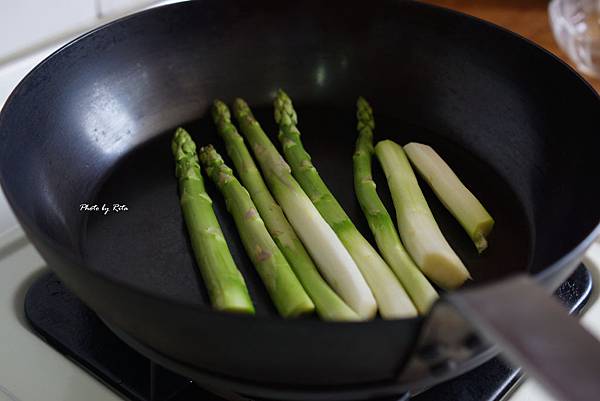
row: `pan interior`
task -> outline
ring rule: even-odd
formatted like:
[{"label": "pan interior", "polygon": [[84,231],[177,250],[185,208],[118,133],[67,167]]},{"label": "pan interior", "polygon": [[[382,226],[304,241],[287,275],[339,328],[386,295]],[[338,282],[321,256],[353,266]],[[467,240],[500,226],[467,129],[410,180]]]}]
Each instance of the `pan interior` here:
[{"label": "pan interior", "polygon": [[[210,304],[194,259],[181,213],[170,143],[173,130],[169,130],[127,153],[106,176],[98,190],[94,203],[112,208],[113,204],[127,205],[127,211],[89,214],[84,228],[83,254],[87,265],[113,279],[158,295],[191,304]],[[484,204],[497,222],[490,238],[490,247],[479,256],[468,236],[423,181],[419,181],[435,217],[447,239],[465,263],[474,279],[469,285],[484,283],[529,267],[531,257],[532,233],[524,209],[508,183],[483,160],[463,149],[460,144],[392,115],[380,115],[376,114],[376,140],[391,139],[403,144],[414,140],[431,144]],[[339,104],[317,103],[297,104],[303,141],[321,175],[360,231],[374,244],[370,231],[355,196],[353,185],[352,158],[356,136],[353,98]],[[245,277],[259,314],[276,316],[275,311],[258,276],[244,250],[232,218],[227,211],[222,196],[204,174],[207,189],[237,265]],[[198,146],[213,143],[222,155],[226,155],[222,141],[218,136],[209,114],[205,113],[201,118],[183,125],[192,135]],[[271,106],[264,104],[253,108],[257,117],[278,148]],[[395,214],[385,179],[378,162],[374,160],[374,177],[380,194],[393,218]],[[226,162],[233,168],[231,161],[226,157]]]}]

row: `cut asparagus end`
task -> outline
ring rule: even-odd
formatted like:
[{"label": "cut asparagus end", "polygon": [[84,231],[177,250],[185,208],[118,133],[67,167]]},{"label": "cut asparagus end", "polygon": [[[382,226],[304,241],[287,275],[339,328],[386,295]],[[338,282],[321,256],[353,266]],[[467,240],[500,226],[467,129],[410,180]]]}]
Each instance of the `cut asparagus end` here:
[{"label": "cut asparagus end", "polygon": [[460,259],[452,249],[441,232],[420,189],[415,175],[401,146],[390,140],[383,140],[376,145],[375,151],[385,173],[396,211],[400,236],[410,255],[425,275],[441,287],[447,289],[457,288],[470,278],[470,274]]},{"label": "cut asparagus end", "polygon": [[232,171],[224,162],[222,158],[210,144],[200,149],[200,160],[209,176],[216,185],[225,198],[229,212],[233,217],[247,254],[258,272],[272,300],[280,314],[286,318],[295,317],[314,312],[314,304],[295,275],[284,256],[279,249],[268,232],[247,191],[235,177]]},{"label": "cut asparagus end", "polygon": [[458,260],[452,255],[442,252],[436,253],[430,252],[423,258],[422,265],[422,269],[425,274],[432,279],[432,281],[441,287],[447,289],[456,289],[462,286],[466,280],[471,279],[470,275],[460,260]]},{"label": "cut asparagus end", "polygon": [[438,294],[431,284],[409,256],[401,242],[392,219],[378,195],[375,183],[372,178],[373,134],[375,123],[371,107],[365,99],[361,97],[357,101],[357,124],[358,138],[356,142],[356,148],[353,158],[355,192],[378,246],[385,260],[399,279],[420,314],[426,314],[432,305],[438,298]]},{"label": "cut asparagus end", "polygon": [[298,278],[315,305],[317,312],[322,319],[333,321],[354,321],[359,320],[358,315],[340,298],[320,275],[315,265],[279,206],[268,189],[242,138],[237,131],[236,127],[231,123],[229,109],[223,102],[216,100],[214,104],[212,111],[214,121],[220,135],[224,140],[228,154],[233,163],[242,183],[248,191],[273,239],[286,258]]},{"label": "cut asparagus end", "polygon": [[473,241],[479,253],[483,252],[488,247],[487,238],[494,225],[494,220],[475,196],[465,186],[442,158],[430,146],[418,143],[409,143],[403,147],[408,157],[419,173],[432,189],[436,195],[444,205],[458,221]]},{"label": "cut asparagus end", "polygon": [[478,252],[478,253],[482,253],[488,247],[488,243],[485,235],[481,232],[478,232],[472,236],[472,239]]},{"label": "cut asparagus end", "polygon": [[180,128],[175,133],[172,142],[172,150],[176,163],[176,175],[179,181],[180,201],[183,214],[196,262],[208,291],[211,303],[215,309],[228,312],[253,314],[255,311],[243,277],[237,268],[228,247],[213,209],[211,200],[205,190],[198,159],[195,144],[190,135],[184,129]]},{"label": "cut asparagus end", "polygon": [[279,126],[279,133],[278,137],[283,149],[284,156],[290,167],[294,176],[304,191],[312,201],[320,214],[333,230],[350,254],[369,286],[377,302],[380,314],[383,318],[388,319],[411,317],[417,315],[417,310],[399,281],[385,261],[357,229],[320,176],[316,168],[311,162],[311,157],[302,144],[300,133],[296,126],[298,117],[289,96],[282,90],[278,90],[274,103],[275,119]]}]

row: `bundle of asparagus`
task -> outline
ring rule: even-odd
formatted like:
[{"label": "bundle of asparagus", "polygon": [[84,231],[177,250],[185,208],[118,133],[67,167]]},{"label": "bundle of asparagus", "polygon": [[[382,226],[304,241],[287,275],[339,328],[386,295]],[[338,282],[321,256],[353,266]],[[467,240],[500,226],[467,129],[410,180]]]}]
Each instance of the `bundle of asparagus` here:
[{"label": "bundle of asparagus", "polygon": [[361,97],[357,102],[357,128],[359,133],[353,158],[354,172],[354,182],[356,194],[377,244],[385,259],[394,271],[408,293],[420,314],[425,314],[438,297],[437,293],[415,264],[402,245],[390,216],[377,193],[376,185],[372,177],[372,166],[371,161],[374,153],[373,144],[373,131],[375,124],[371,108],[365,99]]},{"label": "bundle of asparagus", "polygon": [[[234,101],[234,114],[264,174],[266,184],[241,136],[232,122],[229,110],[223,102],[215,100],[212,111],[214,122],[241,179],[241,184],[211,144],[200,150],[200,159],[207,173],[223,195],[240,234],[244,246],[280,314],[285,317],[292,317],[316,311],[323,320],[348,321],[370,319],[379,311],[383,318],[403,318],[426,313],[439,295],[420,271],[443,289],[457,288],[471,275],[444,238],[431,213],[403,148],[390,140],[383,140],[373,147],[374,121],[371,106],[361,97],[357,102],[358,137],[353,158],[355,192],[382,254],[382,258],[356,228],[319,175],[301,141],[296,112],[288,95],[279,89],[275,102],[275,119],[279,127],[279,137],[288,165],[264,132],[246,103],[241,98]],[[204,187],[195,145],[188,133],[179,128],[171,142],[181,194],[181,205],[195,255],[214,307],[223,311],[255,313],[243,278],[234,263]],[[495,223],[490,215],[433,149],[426,145],[411,143],[404,148],[411,161],[442,202],[464,227],[481,253],[487,245],[486,238]],[[396,210],[400,237],[378,194],[372,176],[372,154],[377,155],[386,175]]]},{"label": "bundle of asparagus", "polygon": [[213,106],[212,113],[215,124],[226,145],[227,152],[235,167],[242,182],[248,191],[256,206],[258,211],[275,242],[286,258],[296,275],[315,304],[317,312],[322,319],[338,321],[359,320],[358,316],[331,288],[321,276],[309,255],[279,206],[269,191],[240,134],[232,123],[228,107],[223,102],[216,100]]},{"label": "bundle of asparagus", "polygon": [[398,318],[415,316],[417,312],[413,304],[400,283],[388,266],[366,239],[362,236],[324,182],[311,162],[310,156],[303,147],[297,127],[297,116],[290,99],[285,92],[279,89],[274,105],[275,119],[279,126],[279,137],[285,157],[290,165],[293,174],[325,220],[331,226],[353,258],[370,287],[377,301],[381,315],[385,318]]},{"label": "bundle of asparagus", "polygon": [[188,133],[182,128],[177,128],[172,141],[172,150],[176,164],[176,175],[179,180],[180,194],[180,202],[196,260],[214,308],[222,311],[246,313],[254,313],[254,308],[243,277],[237,268],[228,247],[213,209],[211,200],[205,190],[197,156],[195,144]]},{"label": "bundle of asparagus", "polygon": [[241,99],[236,99],[233,106],[234,114],[261,168],[272,193],[323,275],[340,296],[358,315],[362,319],[368,319],[374,317],[377,311],[377,304],[368,286],[349,253],[339,240],[332,228],[328,225],[290,172],[290,168],[273,145],[256,120],[247,104]]},{"label": "bundle of asparagus", "polygon": [[225,198],[228,210],[233,217],[241,237],[245,249],[258,272],[279,313],[284,317],[293,317],[309,313],[314,310],[314,305],[291,269],[287,261],[268,232],[247,191],[233,175],[232,170],[224,164],[223,160],[212,146],[208,145],[200,149],[200,159],[208,175],[219,189]]}]

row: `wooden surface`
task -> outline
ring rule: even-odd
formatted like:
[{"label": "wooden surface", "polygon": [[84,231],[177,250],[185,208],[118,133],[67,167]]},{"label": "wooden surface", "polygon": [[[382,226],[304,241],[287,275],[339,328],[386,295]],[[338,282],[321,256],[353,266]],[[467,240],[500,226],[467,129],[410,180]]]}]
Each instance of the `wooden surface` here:
[{"label": "wooden surface", "polygon": [[[425,2],[457,10],[489,21],[509,29],[531,40],[557,55],[569,64],[574,65],[559,48],[554,38],[549,24],[548,7],[549,0],[424,0]],[[594,87],[600,93],[600,80],[584,76]]]}]

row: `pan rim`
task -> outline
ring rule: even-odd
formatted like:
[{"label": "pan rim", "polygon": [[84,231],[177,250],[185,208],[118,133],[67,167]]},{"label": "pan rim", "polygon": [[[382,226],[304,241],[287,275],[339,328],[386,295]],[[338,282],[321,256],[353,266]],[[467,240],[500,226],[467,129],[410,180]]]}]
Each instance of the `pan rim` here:
[{"label": "pan rim", "polygon": [[214,372],[208,371],[167,355],[109,323],[103,317],[99,316],[116,336],[137,351],[145,355],[151,355],[153,359],[163,366],[170,367],[175,367],[174,371],[178,370],[183,373],[194,371],[196,377],[189,377],[199,383],[198,377],[202,377],[202,383],[208,385],[209,379],[217,387],[222,386],[236,392],[251,395],[260,392],[260,396],[275,399],[282,397],[290,400],[290,393],[295,400],[329,400],[333,397],[346,400],[362,400],[366,397],[370,397],[375,393],[379,396],[395,396],[401,393],[410,393],[412,397],[444,381],[449,380],[459,374],[465,373],[496,357],[500,352],[496,346],[492,345],[481,352],[440,376],[429,376],[413,381],[396,381],[392,379],[384,381],[368,382],[364,383],[332,386],[333,388],[323,385],[312,387],[303,388],[299,385],[288,386],[279,384],[269,385],[269,383],[253,382]]}]

